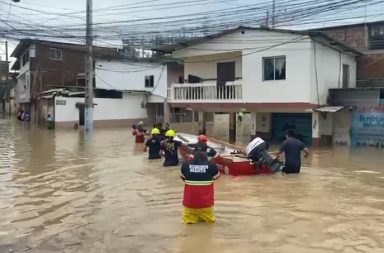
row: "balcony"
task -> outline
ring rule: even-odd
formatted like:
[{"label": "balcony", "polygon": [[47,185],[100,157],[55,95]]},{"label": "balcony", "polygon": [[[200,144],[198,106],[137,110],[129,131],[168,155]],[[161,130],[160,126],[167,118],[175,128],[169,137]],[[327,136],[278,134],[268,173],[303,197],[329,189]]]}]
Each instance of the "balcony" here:
[{"label": "balcony", "polygon": [[242,88],[242,80],[237,80],[232,82],[228,82],[223,86],[218,86],[216,81],[209,81],[201,83],[196,83],[172,84],[168,91],[168,98],[169,102],[174,103],[202,103],[200,102],[209,103],[232,102],[239,102],[243,99]]}]

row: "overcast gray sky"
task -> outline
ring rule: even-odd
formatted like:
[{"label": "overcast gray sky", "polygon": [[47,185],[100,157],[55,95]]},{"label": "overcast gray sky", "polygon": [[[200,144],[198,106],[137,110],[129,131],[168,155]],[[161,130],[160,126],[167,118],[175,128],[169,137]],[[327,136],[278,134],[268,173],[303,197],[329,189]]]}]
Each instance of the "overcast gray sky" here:
[{"label": "overcast gray sky", "polygon": [[[176,15],[184,15],[189,14],[196,15],[203,12],[232,8],[243,6],[259,4],[272,8],[272,0],[171,0],[93,0],[94,4],[94,23],[105,23],[126,20],[133,20],[157,17],[164,17],[169,18]],[[84,28],[85,24],[85,12],[86,0],[22,0],[18,3],[14,3],[10,4],[13,0],[0,0],[0,18],[9,22],[9,24],[0,24],[3,29],[10,29],[10,27],[24,27],[34,29],[44,29],[51,27],[56,30],[59,27],[70,27],[74,25]],[[346,24],[366,21],[374,21],[383,19],[382,14],[384,10],[384,1],[374,0],[365,0],[368,2],[366,10],[364,7],[364,0],[359,4],[359,8],[352,8],[334,13],[323,14],[321,13],[315,16],[311,16],[309,21],[303,26],[287,27],[281,27],[295,29],[319,27],[342,24]],[[100,37],[96,42],[103,44],[108,36],[112,36],[116,39],[124,26],[128,26],[128,28],[123,28],[123,32],[128,34],[137,28],[141,31],[152,31],[160,26],[143,26],[141,21],[136,28],[136,23],[126,23],[102,30],[106,35]],[[276,0],[277,7],[288,3],[307,2],[312,0]],[[172,28],[179,28],[176,26],[182,26],[187,27],[189,22],[173,24]],[[317,0],[314,4],[321,4],[332,2],[332,0]],[[18,41],[11,41],[11,50]],[[333,22],[321,20],[337,19]],[[253,16],[248,13],[244,18]],[[121,43],[118,40],[111,44]],[[213,18],[210,22],[216,22]],[[77,42],[81,43],[80,38]],[[367,14],[366,19],[363,17]],[[113,8],[110,10],[105,8]]]}]

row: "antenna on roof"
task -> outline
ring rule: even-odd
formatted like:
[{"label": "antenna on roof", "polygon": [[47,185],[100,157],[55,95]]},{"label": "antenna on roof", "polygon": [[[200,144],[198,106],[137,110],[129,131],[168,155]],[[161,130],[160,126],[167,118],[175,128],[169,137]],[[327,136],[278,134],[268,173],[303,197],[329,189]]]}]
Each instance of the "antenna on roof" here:
[{"label": "antenna on roof", "polygon": [[275,28],[275,16],[276,2],[277,1],[273,0],[272,5],[272,28]]}]

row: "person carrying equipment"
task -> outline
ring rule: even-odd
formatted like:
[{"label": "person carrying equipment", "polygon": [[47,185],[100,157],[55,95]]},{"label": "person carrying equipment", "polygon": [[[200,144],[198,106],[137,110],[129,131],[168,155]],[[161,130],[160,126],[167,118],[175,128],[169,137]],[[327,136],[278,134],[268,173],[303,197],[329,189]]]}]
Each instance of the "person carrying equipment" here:
[{"label": "person carrying equipment", "polygon": [[172,166],[176,166],[179,164],[178,153],[178,149],[181,145],[182,147],[182,142],[174,140],[174,138],[176,134],[174,130],[168,130],[165,134],[166,140],[162,142],[161,149],[163,151],[165,159],[163,165],[165,167]]},{"label": "person carrying equipment", "polygon": [[213,182],[218,179],[220,175],[217,166],[214,164],[209,162],[205,153],[201,152],[196,152],[194,156],[193,160],[184,163],[181,168],[181,177],[185,183],[184,190],[183,203],[184,209],[182,217],[183,224],[194,224],[200,222],[214,223],[216,220],[213,209],[214,205],[214,186]]},{"label": "person carrying equipment", "polygon": [[148,139],[145,143],[145,150],[146,152],[148,148],[148,159],[150,160],[157,159],[161,159],[160,151],[161,149],[161,141],[159,137],[160,133],[160,132],[157,128],[153,128],[151,132],[152,137]]}]

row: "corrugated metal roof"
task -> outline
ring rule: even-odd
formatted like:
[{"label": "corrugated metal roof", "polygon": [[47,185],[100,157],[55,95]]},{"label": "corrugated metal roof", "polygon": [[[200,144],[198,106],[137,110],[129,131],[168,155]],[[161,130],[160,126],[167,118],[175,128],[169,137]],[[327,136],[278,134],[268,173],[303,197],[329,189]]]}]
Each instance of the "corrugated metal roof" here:
[{"label": "corrugated metal roof", "polygon": [[342,106],[325,106],[320,108],[315,109],[315,111],[324,112],[329,112],[333,113],[341,110],[346,107]]}]

